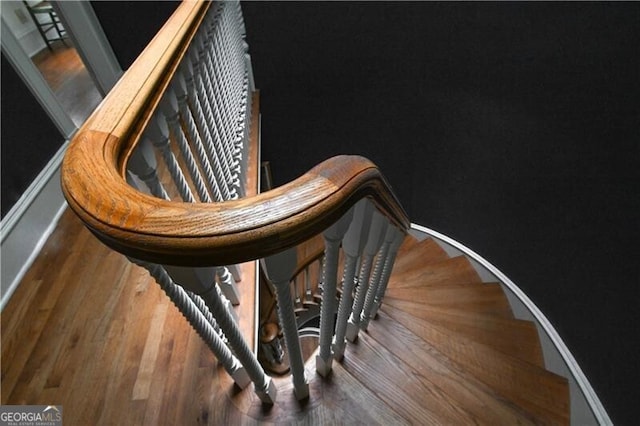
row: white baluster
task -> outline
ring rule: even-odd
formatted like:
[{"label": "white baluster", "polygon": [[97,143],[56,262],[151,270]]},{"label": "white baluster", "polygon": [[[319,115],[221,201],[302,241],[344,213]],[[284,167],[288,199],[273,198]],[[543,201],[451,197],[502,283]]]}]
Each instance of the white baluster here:
[{"label": "white baluster", "polygon": [[280,323],[284,336],[289,359],[295,396],[299,400],[306,399],[309,395],[309,389],[304,369],[304,363],[300,346],[297,325],[290,290],[290,280],[296,268],[297,259],[295,249],[290,249],[269,257],[262,259],[263,269],[269,280],[275,287],[278,306],[278,314],[280,319]]},{"label": "white baluster", "polygon": [[380,282],[373,304],[370,317],[374,319],[380,306],[386,290],[393,267],[398,250],[405,237],[405,233],[398,231],[394,240],[389,250],[389,254],[385,263],[381,277]]},{"label": "white baluster", "polygon": [[169,197],[164,187],[160,181],[157,172],[157,163],[152,145],[147,138],[143,138],[136,147],[128,161],[127,168],[142,180],[149,189],[150,193],[156,197],[169,200]]},{"label": "white baluster", "polygon": [[241,333],[231,312],[225,305],[221,297],[220,291],[210,273],[211,268],[189,268],[165,266],[165,268],[173,280],[180,285],[202,297],[226,336],[229,344],[254,384],[256,393],[263,403],[274,404],[277,391],[275,385],[269,376],[264,372],[257,359],[244,340]]},{"label": "white baluster", "polygon": [[368,289],[361,317],[360,328],[366,331],[370,320],[374,301],[379,288],[384,266],[388,260],[390,247],[400,231],[390,223],[386,232],[384,243],[376,259],[376,263],[372,275],[369,289]]},{"label": "white baluster", "polygon": [[358,336],[361,312],[364,306],[366,296],[369,285],[370,275],[373,262],[375,256],[383,242],[386,232],[388,221],[383,215],[376,211],[374,211],[368,238],[367,243],[364,249],[358,281],[359,285],[356,291],[356,296],[352,312],[348,322],[346,336],[349,341],[354,342]]},{"label": "white baluster", "polygon": [[221,289],[228,300],[234,305],[238,305],[240,302],[240,294],[235,282],[231,275],[229,269],[226,267],[222,266],[220,267],[216,267],[216,274],[218,278],[218,283]]},{"label": "white baluster", "polygon": [[[191,100],[191,105],[195,120],[205,141],[208,145],[213,144],[213,149],[219,159],[218,163],[223,174],[224,179],[218,184],[226,186],[229,193],[229,199],[236,199],[237,195],[235,187],[240,186],[239,181],[234,181],[227,161],[224,155],[226,148],[225,148],[219,132],[217,123],[213,120],[212,115],[206,115],[204,109],[208,106],[207,101],[201,91],[197,89],[195,82],[196,77],[191,63],[188,60],[181,65],[181,73],[185,80],[189,97]],[[207,111],[211,114],[210,107]]]},{"label": "white baluster", "polygon": [[240,388],[245,388],[251,381],[245,369],[231,352],[216,330],[217,325],[209,310],[200,304],[197,296],[185,290],[174,282],[164,268],[160,265],[144,262],[131,258],[131,261],[147,269],[151,275],[165,292],[170,299],[182,313],[190,324],[207,345]]},{"label": "white baluster", "polygon": [[373,213],[373,208],[370,202],[365,199],[358,202],[355,207],[353,219],[349,228],[343,240],[343,249],[345,253],[345,263],[343,279],[343,288],[338,310],[338,314],[333,346],[334,355],[335,359],[340,360],[342,359],[346,342],[345,337],[348,318],[352,310],[353,298],[353,290],[355,282],[355,273],[358,260],[362,253],[367,241]]},{"label": "white baluster", "polygon": [[145,130],[145,134],[149,139],[159,150],[165,163],[182,199],[187,202],[195,202],[195,199],[183,174],[178,162],[172,152],[169,145],[169,134],[165,119],[158,119],[157,115],[151,119],[149,124]]},{"label": "white baluster", "polygon": [[211,103],[207,91],[207,87],[211,85],[210,77],[206,75],[206,71],[204,71],[195,48],[190,50],[191,63],[193,70],[193,79],[200,103],[206,118],[204,124],[216,129],[219,135],[222,144],[221,153],[225,158],[225,162],[230,172],[228,184],[233,187],[240,187],[239,178],[237,174],[239,165],[233,162],[232,153],[233,146],[228,139],[225,123],[221,119],[217,103],[215,97]]},{"label": "white baluster", "polygon": [[337,277],[339,257],[339,246],[352,220],[354,208],[352,208],[337,222],[326,230],[323,234],[325,245],[325,252],[322,269],[323,293],[320,317],[320,329],[319,352],[316,358],[316,370],[321,376],[326,377],[332,369],[332,365],[333,357],[331,351],[331,345],[335,322]]},{"label": "white baluster", "polygon": [[[182,119],[178,124],[179,130],[183,132],[180,122],[184,125],[191,141],[191,145],[195,150],[198,163],[206,179],[213,201],[223,201],[228,198],[224,196],[216,178],[213,168],[210,162],[210,158],[197,130],[196,126],[188,106],[188,97],[184,87],[184,82],[178,74],[171,87],[165,94],[165,98],[169,98],[166,104],[170,105],[173,112]],[[173,110],[176,106],[178,110],[173,111]]]},{"label": "white baluster", "polygon": [[[200,147],[197,149],[205,151],[208,161],[201,161],[208,164],[208,169],[206,173],[212,181],[211,185],[215,187],[214,192],[214,198],[217,202],[231,199],[228,185],[224,177],[224,173],[217,154],[208,126],[203,129],[204,138],[201,138],[191,110],[188,103],[189,97],[189,90],[186,82],[181,72],[176,75],[174,82],[174,91],[177,97],[180,113],[190,138],[194,145]],[[192,102],[197,101],[192,96]],[[200,108],[198,104],[196,108]]]},{"label": "white baluster", "polygon": [[199,170],[192,152],[180,125],[177,101],[169,89],[160,103],[160,112],[157,117],[164,117],[182,155],[201,202],[209,203],[212,201],[204,180]]}]

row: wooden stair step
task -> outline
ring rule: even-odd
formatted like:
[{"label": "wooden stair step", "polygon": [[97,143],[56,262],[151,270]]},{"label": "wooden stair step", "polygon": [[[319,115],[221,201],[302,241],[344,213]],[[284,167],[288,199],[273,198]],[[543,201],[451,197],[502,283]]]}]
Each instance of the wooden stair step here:
[{"label": "wooden stair step", "polygon": [[472,312],[437,308],[418,305],[402,308],[403,311],[412,315],[419,321],[424,321],[429,324],[463,336],[520,359],[524,360],[540,367],[544,367],[544,361],[536,326],[533,322],[515,319],[507,319],[493,316],[481,315],[476,315]]},{"label": "wooden stair step", "polygon": [[467,372],[495,390],[498,395],[517,404],[544,422],[559,424],[569,424],[569,387],[566,379],[537,366],[506,354],[462,336],[444,332],[438,327],[433,327],[411,315],[389,305],[383,305],[381,317],[386,314],[432,345],[442,354],[456,363],[461,370]]},{"label": "wooden stair step", "polygon": [[[455,400],[435,386],[426,373],[424,368],[417,370],[408,365],[393,352],[366,336],[362,336],[356,343],[348,345],[342,363],[344,369],[357,379],[364,386],[376,394],[387,403],[390,407],[411,424],[464,424],[477,423],[478,419]],[[407,343],[401,346],[398,350],[407,350]]]},{"label": "wooden stair step", "polygon": [[[414,238],[408,235],[399,249],[395,264],[394,265],[394,271],[402,271],[408,268],[415,264],[425,265],[445,260],[449,258],[447,254],[433,239],[429,238],[419,242]],[[411,242],[412,240],[415,244],[407,243],[407,241]]]},{"label": "wooden stair step", "polygon": [[472,311],[482,312],[506,318],[514,318],[508,301],[500,285],[496,283],[479,284],[475,283],[460,283],[446,286],[427,286],[400,288],[388,288],[383,303],[395,304],[395,299],[420,303],[430,306],[437,306]]},{"label": "wooden stair step", "polygon": [[400,254],[404,253],[408,253],[421,244],[423,241],[418,240],[417,238],[409,234],[407,234],[399,247],[398,251],[399,255],[400,258]]},{"label": "wooden stair step", "polygon": [[533,419],[528,414],[512,403],[497,396],[492,389],[474,377],[460,371],[457,366],[430,344],[384,313],[377,321],[369,327],[367,332],[360,335],[360,339],[375,339],[374,345],[379,345],[388,348],[402,348],[392,352],[411,368],[425,377],[438,392],[449,397],[474,416],[475,422],[486,424],[533,424]]},{"label": "wooden stair step", "polygon": [[412,264],[399,269],[394,268],[389,283],[389,288],[394,288],[424,286],[449,285],[451,283],[482,283],[481,279],[467,258],[463,256],[458,256],[453,258],[449,258],[425,265],[420,259],[415,260]]}]

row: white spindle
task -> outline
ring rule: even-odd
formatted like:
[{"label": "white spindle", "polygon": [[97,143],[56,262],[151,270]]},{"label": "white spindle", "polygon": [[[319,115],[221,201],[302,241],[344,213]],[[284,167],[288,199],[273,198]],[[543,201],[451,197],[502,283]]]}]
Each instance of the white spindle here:
[{"label": "white spindle", "polygon": [[159,150],[165,163],[182,199],[187,202],[195,202],[195,199],[188,184],[179,164],[170,148],[169,134],[166,121],[155,116],[151,120],[149,124],[145,130],[145,134],[149,139]]},{"label": "white spindle", "polygon": [[345,263],[343,279],[343,288],[338,310],[338,314],[333,346],[334,355],[335,359],[339,360],[343,357],[345,345],[345,338],[348,318],[351,312],[353,303],[353,296],[352,294],[355,283],[355,273],[358,261],[363,251],[367,241],[373,213],[373,208],[370,202],[365,199],[357,203],[355,208],[352,222],[343,239],[343,250],[345,254]]},{"label": "white spindle", "polygon": [[398,231],[393,242],[390,247],[388,256],[383,268],[378,289],[376,293],[371,311],[370,318],[374,318],[380,306],[386,290],[393,267],[398,250],[405,236],[404,232]]},{"label": "white spindle", "polygon": [[240,294],[236,284],[228,268],[224,266],[219,266],[221,267],[216,267],[216,275],[218,278],[218,283],[225,296],[229,300],[231,304],[236,305],[240,304]]},{"label": "white spindle", "polygon": [[203,178],[197,165],[190,147],[181,127],[179,119],[177,102],[175,96],[171,96],[168,90],[166,95],[160,103],[160,108],[162,112],[156,113],[159,118],[164,117],[169,129],[173,135],[184,160],[188,171],[195,187],[201,202],[211,203],[211,198]]},{"label": "white spindle", "polygon": [[358,286],[352,312],[348,322],[346,336],[349,341],[354,342],[358,336],[361,312],[364,306],[366,296],[369,285],[370,275],[374,258],[381,246],[385,237],[388,221],[384,216],[376,211],[374,211],[367,242],[363,252],[360,271],[358,279]]},{"label": "white spindle", "polygon": [[149,189],[150,193],[156,197],[164,199],[170,199],[158,176],[157,169],[157,163],[152,145],[147,138],[145,138],[140,141],[130,158],[127,167],[128,169],[142,180]]},{"label": "white spindle", "polygon": [[194,83],[201,103],[206,120],[204,124],[211,126],[216,129],[221,138],[222,146],[221,150],[225,157],[225,161],[230,171],[230,178],[229,185],[236,187],[240,186],[238,174],[238,169],[239,163],[234,163],[231,152],[232,146],[225,125],[220,116],[221,114],[215,97],[210,102],[207,88],[211,83],[210,77],[203,71],[203,67],[199,60],[199,56],[195,49],[192,49],[190,55],[193,68]]},{"label": "white spindle", "polygon": [[196,126],[188,106],[188,102],[187,95],[182,86],[180,79],[177,77],[171,87],[165,94],[165,99],[161,105],[164,109],[171,108],[170,111],[166,111],[165,115],[169,113],[176,116],[175,132],[179,132],[184,135],[180,137],[186,142],[187,139],[184,133],[186,131],[191,141],[191,145],[195,151],[200,169],[203,173],[211,195],[212,201],[222,201],[225,199],[221,189],[216,178],[204,145],[197,131]]},{"label": "white spindle", "polygon": [[199,295],[203,299],[217,321],[228,340],[229,345],[253,382],[255,387],[255,392],[263,403],[274,404],[277,391],[275,385],[269,376],[265,373],[247,344],[244,340],[231,311],[225,307],[222,296],[218,287],[210,274],[210,268],[188,268],[165,266],[166,270],[174,281],[189,290]]},{"label": "white spindle", "polygon": [[365,302],[361,316],[360,328],[363,330],[367,329],[371,316],[371,312],[376,295],[380,286],[383,270],[389,256],[389,251],[392,244],[400,231],[396,227],[391,224],[388,225],[384,242],[376,259],[376,263],[372,275],[366,297]]},{"label": "white spindle", "polygon": [[217,330],[217,325],[210,311],[200,304],[201,299],[176,284],[162,266],[145,262],[130,258],[131,261],[147,269],[177,308],[181,311],[190,324],[211,350],[237,385],[241,388],[245,388],[251,381],[246,370],[231,352]]},{"label": "white spindle", "polygon": [[331,345],[335,322],[337,277],[339,257],[339,246],[352,220],[354,208],[352,208],[342,218],[323,233],[325,245],[325,252],[324,259],[322,263],[322,290],[323,294],[321,307],[320,320],[320,329],[319,352],[316,358],[316,371],[325,378],[328,375],[332,368],[333,357],[331,351]]},{"label": "white spindle", "polygon": [[290,281],[296,266],[297,259],[295,249],[290,249],[264,259],[262,258],[263,268],[269,280],[275,288],[278,306],[278,313],[280,320],[280,325],[284,335],[286,348],[288,353],[295,395],[298,400],[306,399],[309,395],[309,389],[304,369],[304,363],[300,346],[298,333],[293,304],[290,291]]},{"label": "white spindle", "polygon": [[[222,201],[231,199],[228,185],[224,177],[223,170],[216,152],[208,126],[202,131],[204,137],[201,137],[196,124],[193,113],[189,107],[189,90],[186,82],[181,72],[176,75],[173,87],[176,94],[181,116],[190,139],[195,146],[197,146],[199,151],[204,151],[206,154],[201,161],[206,167],[206,174],[212,182],[214,197],[216,201]],[[196,100],[192,98],[192,103]]]},{"label": "white spindle", "polygon": [[206,102],[201,93],[197,89],[194,80],[194,71],[190,62],[188,61],[181,65],[181,72],[187,88],[187,92],[191,102],[191,106],[194,120],[200,130],[200,134],[209,148],[215,155],[214,163],[217,169],[221,170],[223,177],[219,179],[219,185],[226,187],[229,194],[227,199],[237,199],[237,193],[235,187],[239,186],[239,182],[234,182],[227,160],[223,155],[225,151],[218,128],[215,122],[209,122],[203,109]]}]

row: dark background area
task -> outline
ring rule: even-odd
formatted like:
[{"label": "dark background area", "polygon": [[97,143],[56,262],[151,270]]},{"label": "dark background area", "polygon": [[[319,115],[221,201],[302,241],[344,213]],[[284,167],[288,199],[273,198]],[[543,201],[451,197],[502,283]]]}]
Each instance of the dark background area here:
[{"label": "dark background area", "polygon": [[263,160],[270,160],[277,185],[287,182],[328,157],[339,154],[362,154],[377,163],[398,194],[413,222],[447,234],[481,254],[517,283],[551,321],[580,365],[615,423],[637,424],[638,345],[637,308],[640,298],[640,3],[389,3],[245,2],[243,8],[257,86],[261,89]]},{"label": "dark background area", "polygon": [[1,213],[3,218],[53,156],[60,148],[64,142],[64,138],[57,128],[2,53],[1,58],[1,82],[2,92],[0,97],[1,125],[0,133],[1,147]]}]

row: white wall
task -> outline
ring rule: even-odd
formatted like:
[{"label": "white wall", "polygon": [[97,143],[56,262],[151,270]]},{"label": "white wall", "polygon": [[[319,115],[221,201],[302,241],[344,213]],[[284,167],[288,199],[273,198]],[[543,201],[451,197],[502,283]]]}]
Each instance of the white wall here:
[{"label": "white wall", "polygon": [[[24,51],[30,57],[34,55],[47,46],[38,31],[30,15],[22,1],[9,1],[1,0],[0,5],[1,13],[5,23],[16,38]],[[50,19],[45,15],[39,18],[43,22],[48,22]]]}]

